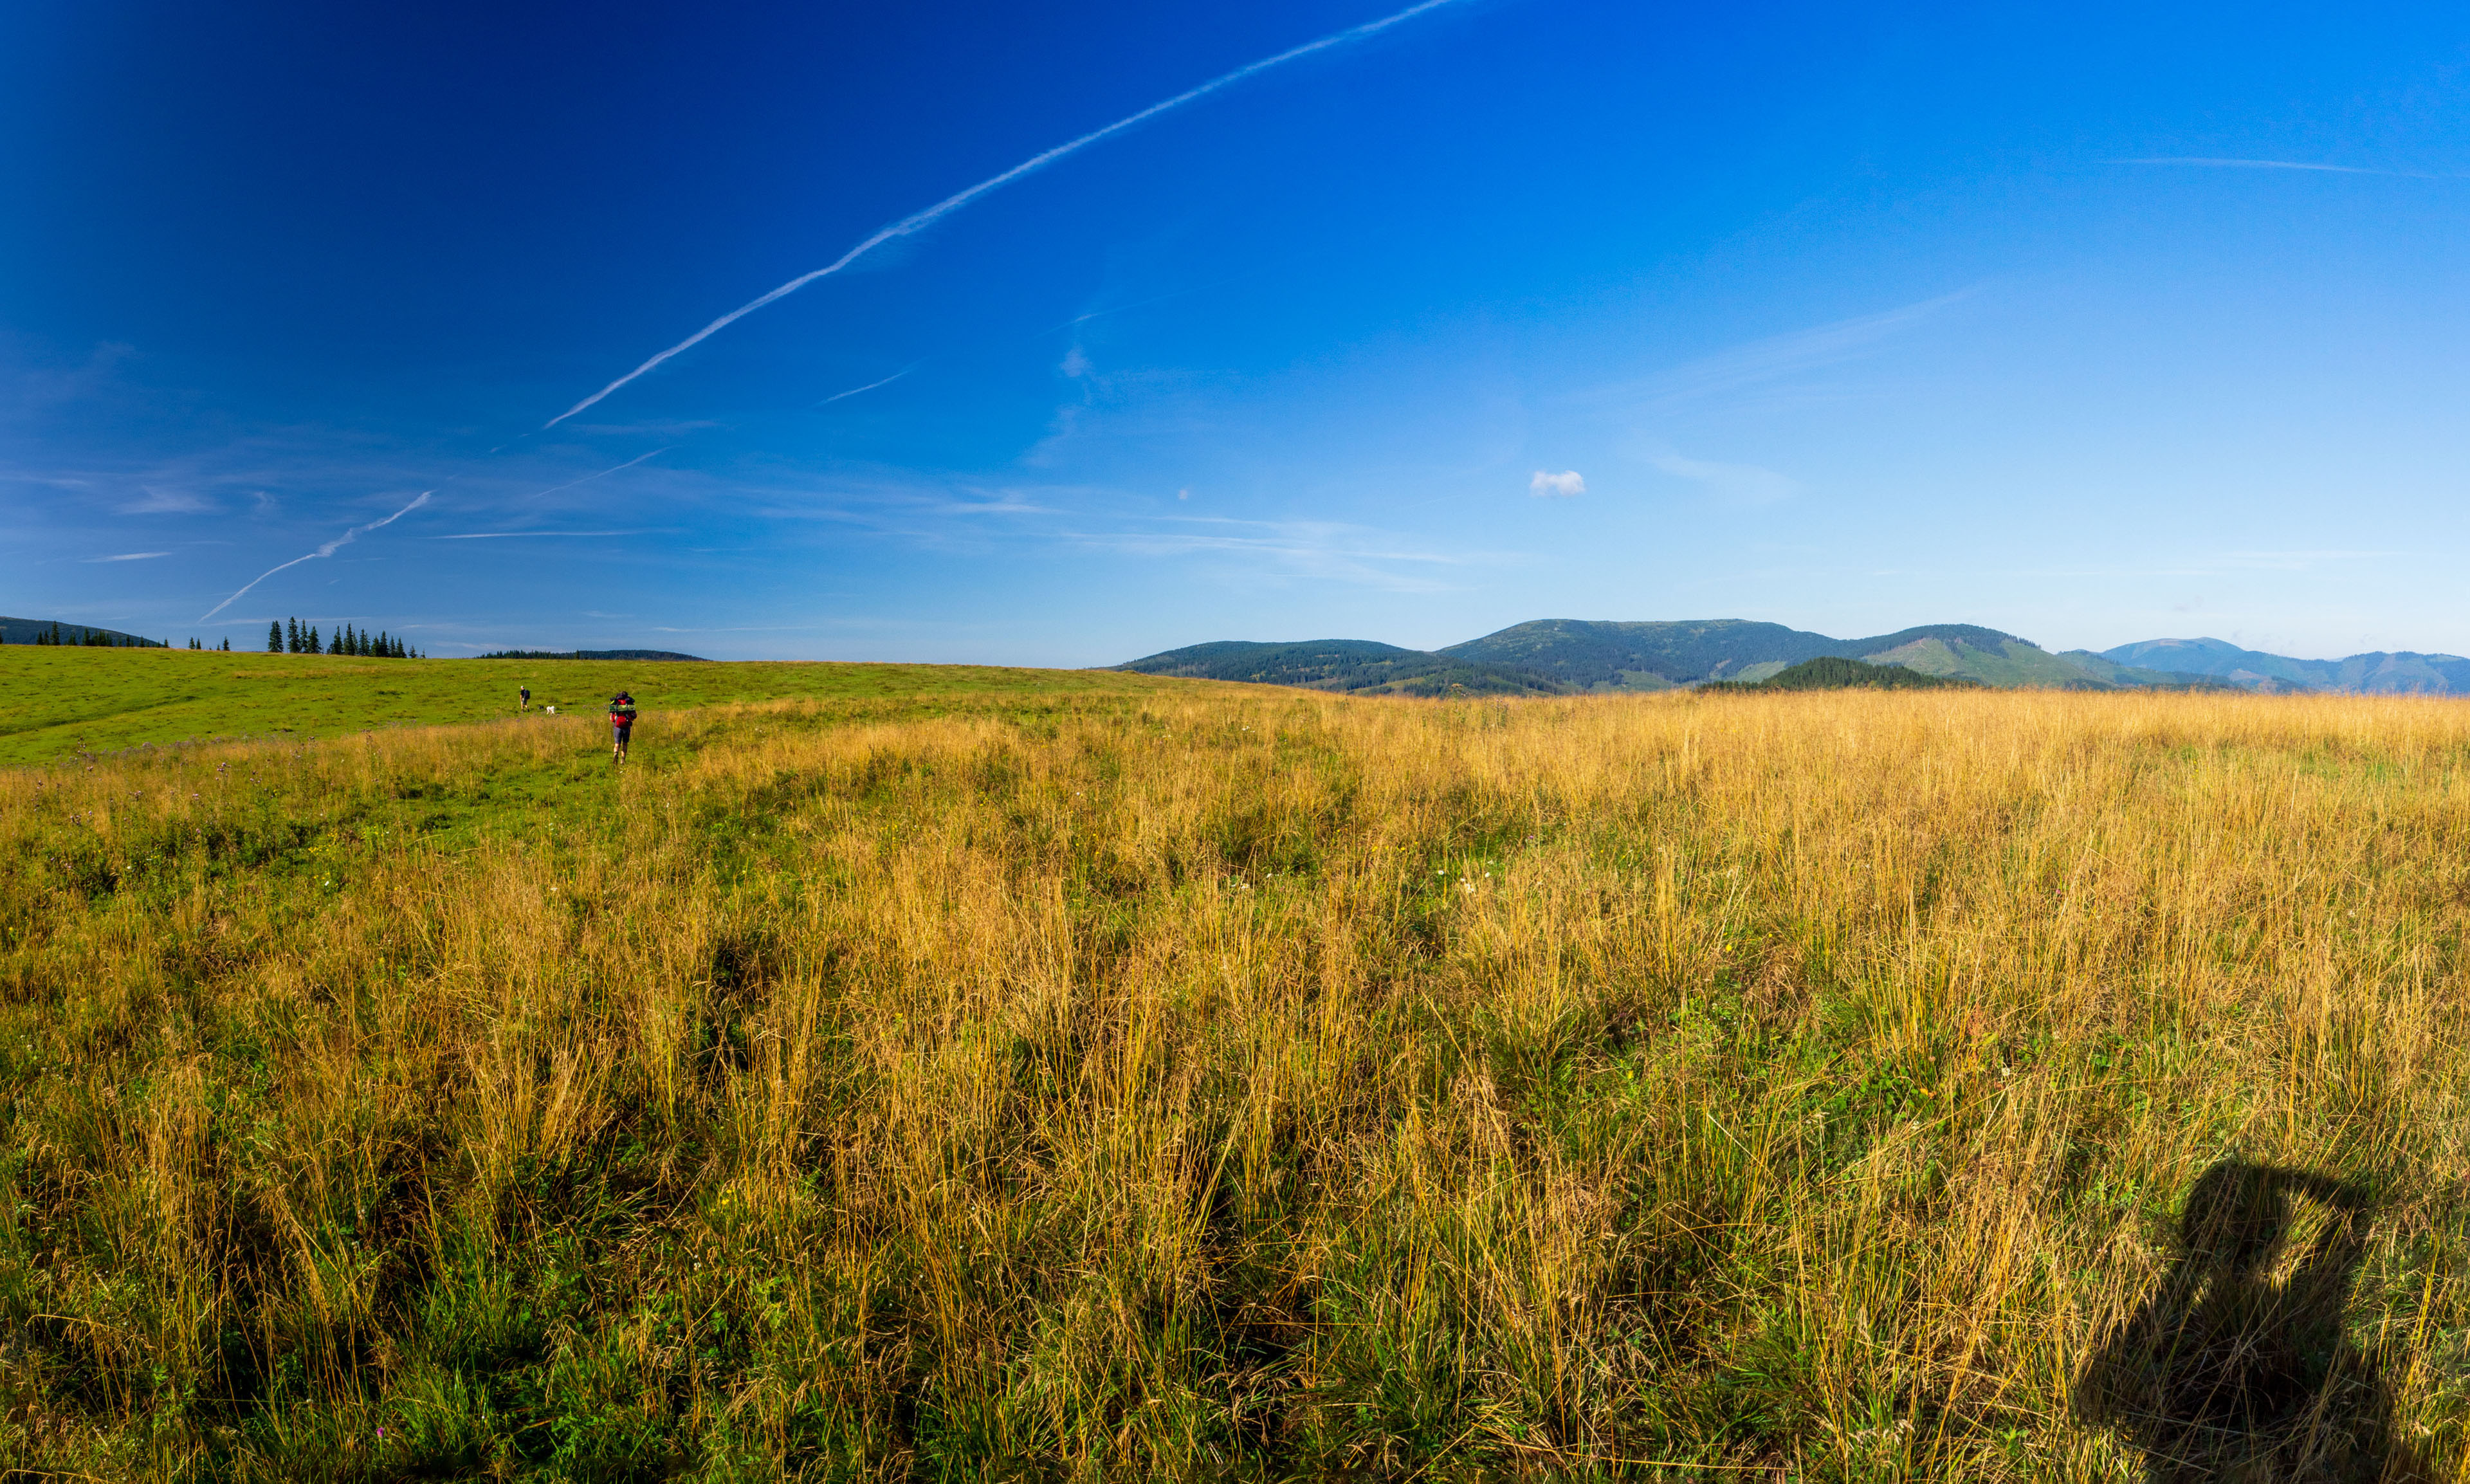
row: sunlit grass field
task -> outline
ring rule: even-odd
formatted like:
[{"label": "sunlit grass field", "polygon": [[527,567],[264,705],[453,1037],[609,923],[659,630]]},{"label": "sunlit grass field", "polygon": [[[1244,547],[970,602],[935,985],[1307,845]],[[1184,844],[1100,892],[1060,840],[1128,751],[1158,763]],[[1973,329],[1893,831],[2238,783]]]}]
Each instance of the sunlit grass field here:
[{"label": "sunlit grass field", "polygon": [[1043,695],[1083,691],[1133,693],[1159,684],[1142,676],[982,666],[778,662],[706,663],[578,661],[378,660],[356,657],[0,645],[0,765],[51,761],[83,752],[111,753],[140,746],[249,737],[303,740],[409,727],[518,716],[518,686],[530,686],[533,706],[588,713],[622,687],[635,694],[645,714],[733,702],[800,697],[855,700],[1035,691]]},{"label": "sunlit grass field", "polygon": [[[2470,922],[2470,710],[2412,700],[1922,692],[1402,703],[1162,684],[1129,689],[780,701],[649,718],[622,773],[594,725],[560,719],[181,748],[0,774],[0,1467],[98,1478],[1478,1478],[2144,1479],[2458,1476],[2470,1314],[2462,932]],[[2224,1333],[2249,1292],[2310,1388],[2279,1430],[2196,1398],[2175,1465],[2088,1399],[2094,1359],[2149,1332]],[[2212,1263],[2188,1195],[2207,1170],[2296,1171],[2276,1245]],[[2130,1381],[2183,1372],[2165,1342]]]}]

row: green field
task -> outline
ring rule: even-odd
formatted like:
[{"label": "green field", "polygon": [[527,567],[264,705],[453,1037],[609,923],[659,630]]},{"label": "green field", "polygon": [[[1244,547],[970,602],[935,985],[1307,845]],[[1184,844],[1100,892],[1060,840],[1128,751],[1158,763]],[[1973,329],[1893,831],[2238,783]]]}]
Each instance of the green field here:
[{"label": "green field", "polygon": [[516,716],[518,686],[529,685],[534,707],[590,715],[618,688],[630,689],[641,708],[641,740],[657,737],[661,713],[733,702],[788,699],[868,700],[993,693],[1127,694],[1155,690],[1162,683],[1139,675],[973,666],[809,662],[718,662],[440,660],[396,661],[346,657],[13,645],[0,648],[0,766],[222,737],[320,738],[396,728],[486,721]]}]

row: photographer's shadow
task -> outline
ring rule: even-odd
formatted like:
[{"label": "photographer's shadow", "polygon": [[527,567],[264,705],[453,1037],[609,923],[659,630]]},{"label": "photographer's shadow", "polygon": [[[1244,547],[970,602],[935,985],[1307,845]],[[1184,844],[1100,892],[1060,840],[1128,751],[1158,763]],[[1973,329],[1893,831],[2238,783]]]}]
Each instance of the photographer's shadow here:
[{"label": "photographer's shadow", "polygon": [[[2394,1484],[2434,1478],[2416,1450],[2392,1434],[2390,1398],[2370,1357],[2347,1341],[2342,1319],[2369,1227],[2366,1198],[2356,1187],[2308,1172],[2224,1160],[2204,1172],[2190,1191],[2181,1222],[2182,1254],[2172,1270],[2086,1366],[2076,1388],[2077,1414],[2085,1421],[2114,1429],[2145,1452],[2150,1484]],[[2302,1214],[2301,1195],[2316,1208]]]}]

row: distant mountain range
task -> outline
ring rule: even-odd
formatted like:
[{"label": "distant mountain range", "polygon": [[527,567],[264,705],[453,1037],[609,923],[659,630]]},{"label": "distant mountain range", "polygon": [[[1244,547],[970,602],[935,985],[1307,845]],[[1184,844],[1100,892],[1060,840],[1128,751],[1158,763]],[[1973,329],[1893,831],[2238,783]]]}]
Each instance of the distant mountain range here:
[{"label": "distant mountain range", "polygon": [[2413,652],[2368,652],[2335,661],[2307,661],[2245,649],[2216,638],[2164,639],[2130,643],[2103,652],[2103,658],[2124,663],[2153,665],[2224,679],[2250,689],[2314,689],[2350,693],[2470,694],[2470,658]]},{"label": "distant mountain range", "polygon": [[2336,661],[2305,661],[2248,650],[2212,638],[2146,640],[2107,650],[2050,652],[2017,636],[1973,625],[1929,625],[1864,638],[1842,639],[1771,623],[1735,619],[1627,622],[1548,619],[1524,623],[1430,653],[1364,640],[1204,643],[1135,660],[1114,668],[1144,673],[1283,684],[1354,693],[1437,694],[1535,694],[1660,690],[1713,682],[1759,682],[1814,659],[1852,660],[2006,688],[2325,690],[2354,693],[2470,694],[2470,659],[2447,655],[2377,652]]}]

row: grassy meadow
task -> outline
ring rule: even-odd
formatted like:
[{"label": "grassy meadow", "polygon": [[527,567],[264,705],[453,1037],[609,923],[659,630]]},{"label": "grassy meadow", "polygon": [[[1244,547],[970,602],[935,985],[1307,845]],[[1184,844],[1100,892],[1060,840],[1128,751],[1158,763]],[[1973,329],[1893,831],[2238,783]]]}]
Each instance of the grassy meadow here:
[{"label": "grassy meadow", "polygon": [[[2470,923],[2470,709],[2416,700],[1963,692],[1699,695],[1405,703],[1115,679],[1088,687],[777,700],[649,714],[622,772],[591,721],[557,718],[170,748],[0,773],[0,1477],[233,1479],[1717,1478],[2072,1480],[2459,1477],[2470,1337],[2470,1135],[2461,933]],[[143,656],[221,675],[241,657]]]},{"label": "grassy meadow", "polygon": [[577,661],[381,660],[340,656],[0,645],[0,766],[196,741],[255,737],[296,741],[403,728],[518,716],[518,686],[530,686],[533,706],[590,712],[621,687],[634,693],[646,714],[731,702],[801,697],[851,701],[1011,692],[1137,691],[1157,683],[1135,675],[979,666],[805,662],[712,662]]}]

